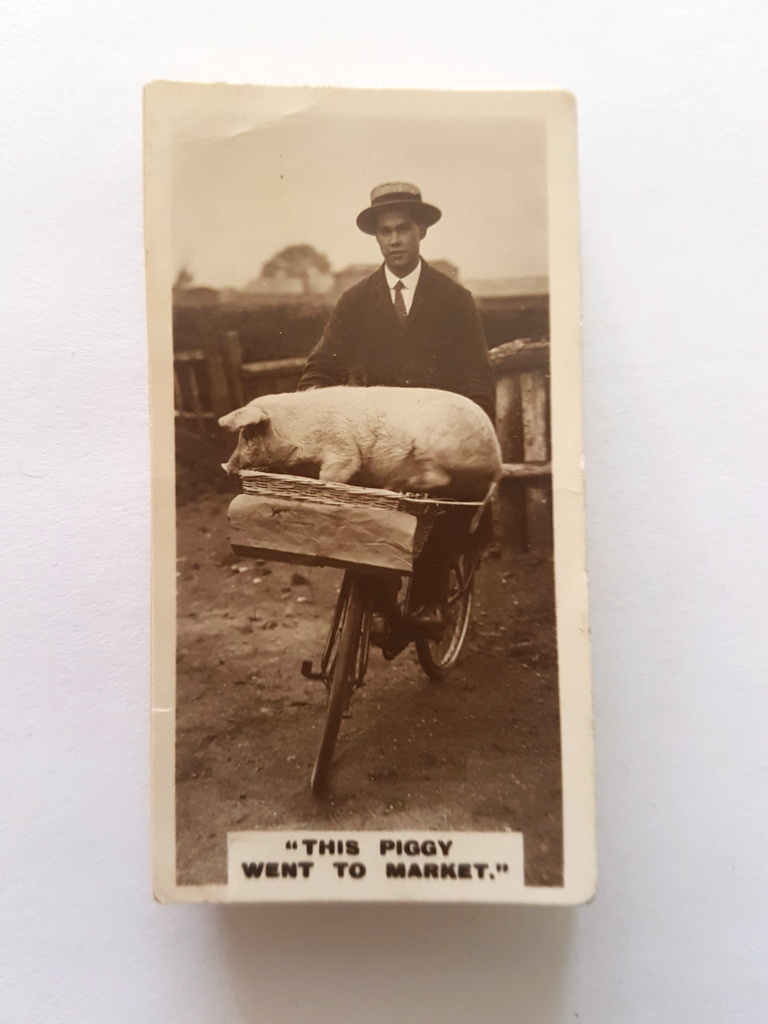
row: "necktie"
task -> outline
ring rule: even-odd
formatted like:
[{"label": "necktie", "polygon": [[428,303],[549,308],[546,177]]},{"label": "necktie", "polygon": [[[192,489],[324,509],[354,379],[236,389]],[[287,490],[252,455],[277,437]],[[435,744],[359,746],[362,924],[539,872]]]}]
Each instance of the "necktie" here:
[{"label": "necktie", "polygon": [[394,288],[395,294],[394,308],[401,326],[404,325],[408,315],[402,293],[405,286],[401,280],[397,280]]}]

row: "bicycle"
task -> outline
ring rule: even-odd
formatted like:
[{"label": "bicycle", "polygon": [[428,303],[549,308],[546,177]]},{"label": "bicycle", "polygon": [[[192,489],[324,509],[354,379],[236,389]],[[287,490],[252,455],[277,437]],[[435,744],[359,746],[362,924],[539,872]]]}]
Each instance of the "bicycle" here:
[{"label": "bicycle", "polygon": [[[436,517],[460,510],[473,512],[476,523],[483,502],[458,502],[288,476],[257,471],[241,471],[244,493],[230,504],[233,550],[240,555],[292,561],[307,565],[330,565],[346,569],[344,575],[317,672],[311,660],[302,661],[302,676],[322,682],[327,692],[325,719],[310,782],[313,795],[325,796],[341,722],[355,690],[363,684],[369,661],[374,603],[369,580],[374,573],[408,578],[405,596],[389,621],[389,629],[379,642],[385,660],[392,660],[414,642],[419,663],[427,676],[434,680],[444,677],[458,662],[466,637],[472,608],[474,576],[480,559],[480,549],[469,540],[449,569],[445,624],[439,636],[428,636],[409,625],[412,561],[420,550]],[[372,554],[369,542],[362,542],[341,553],[326,542],[330,508],[335,521],[340,520],[343,527],[360,531],[368,519],[373,526],[386,525],[397,537],[396,553],[378,550]],[[296,528],[296,523],[315,526],[303,537]],[[404,558],[404,538],[410,538],[410,556]]]},{"label": "bicycle", "polygon": [[[320,745],[311,777],[311,790],[317,797],[325,794],[341,722],[355,690],[363,684],[367,668],[371,642],[371,623],[373,614],[366,572],[349,568],[345,573],[321,661],[320,670],[315,673],[312,661],[303,661],[301,671],[306,678],[322,680],[328,693],[325,719]],[[467,633],[472,604],[474,574],[477,562],[462,554],[451,568],[447,605],[447,620],[441,637],[433,638],[423,635],[409,627],[407,614],[410,585],[397,624],[390,638],[381,645],[385,659],[392,660],[414,641],[421,669],[432,679],[442,678],[458,661]]]}]

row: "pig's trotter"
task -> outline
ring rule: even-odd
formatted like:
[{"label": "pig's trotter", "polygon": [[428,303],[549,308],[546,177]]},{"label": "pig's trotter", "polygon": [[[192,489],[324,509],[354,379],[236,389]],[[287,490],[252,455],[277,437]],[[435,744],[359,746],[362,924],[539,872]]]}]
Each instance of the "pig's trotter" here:
[{"label": "pig's trotter", "polygon": [[414,491],[430,491],[449,485],[452,479],[449,473],[438,464],[430,461],[421,460],[415,473],[406,482],[407,489]]},{"label": "pig's trotter", "polygon": [[348,453],[341,455],[335,454],[327,457],[323,460],[319,472],[319,479],[324,482],[347,483],[361,468],[361,459],[358,453]]}]

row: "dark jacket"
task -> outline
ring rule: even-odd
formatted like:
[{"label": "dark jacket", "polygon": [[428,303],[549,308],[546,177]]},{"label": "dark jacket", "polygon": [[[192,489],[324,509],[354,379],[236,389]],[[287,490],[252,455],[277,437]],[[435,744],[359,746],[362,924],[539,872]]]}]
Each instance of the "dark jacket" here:
[{"label": "dark jacket", "polygon": [[383,267],[342,294],[332,313],[321,339],[309,357],[298,390],[348,383],[351,377],[356,384],[438,388],[464,395],[477,403],[493,420],[495,409],[495,386],[480,316],[469,291],[424,262],[407,321],[401,328],[392,302]]}]

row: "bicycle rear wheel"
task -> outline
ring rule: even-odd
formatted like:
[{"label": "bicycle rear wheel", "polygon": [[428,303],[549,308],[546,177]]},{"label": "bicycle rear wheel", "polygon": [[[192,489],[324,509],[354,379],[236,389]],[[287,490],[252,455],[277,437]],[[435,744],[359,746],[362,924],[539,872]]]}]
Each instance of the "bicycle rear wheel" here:
[{"label": "bicycle rear wheel", "polygon": [[367,658],[367,631],[371,628],[363,579],[358,575],[353,575],[346,590],[346,597],[343,611],[337,650],[332,662],[328,687],[328,698],[322,736],[311,779],[311,789],[314,795],[321,796],[326,791],[336,743],[343,715],[346,710],[355,686],[361,682]]},{"label": "bicycle rear wheel", "polygon": [[462,554],[450,571],[447,605],[447,619],[442,638],[438,641],[419,637],[416,641],[417,655],[422,669],[431,679],[440,679],[455,666],[461,653],[468,629],[473,599],[473,580],[476,563]]}]

